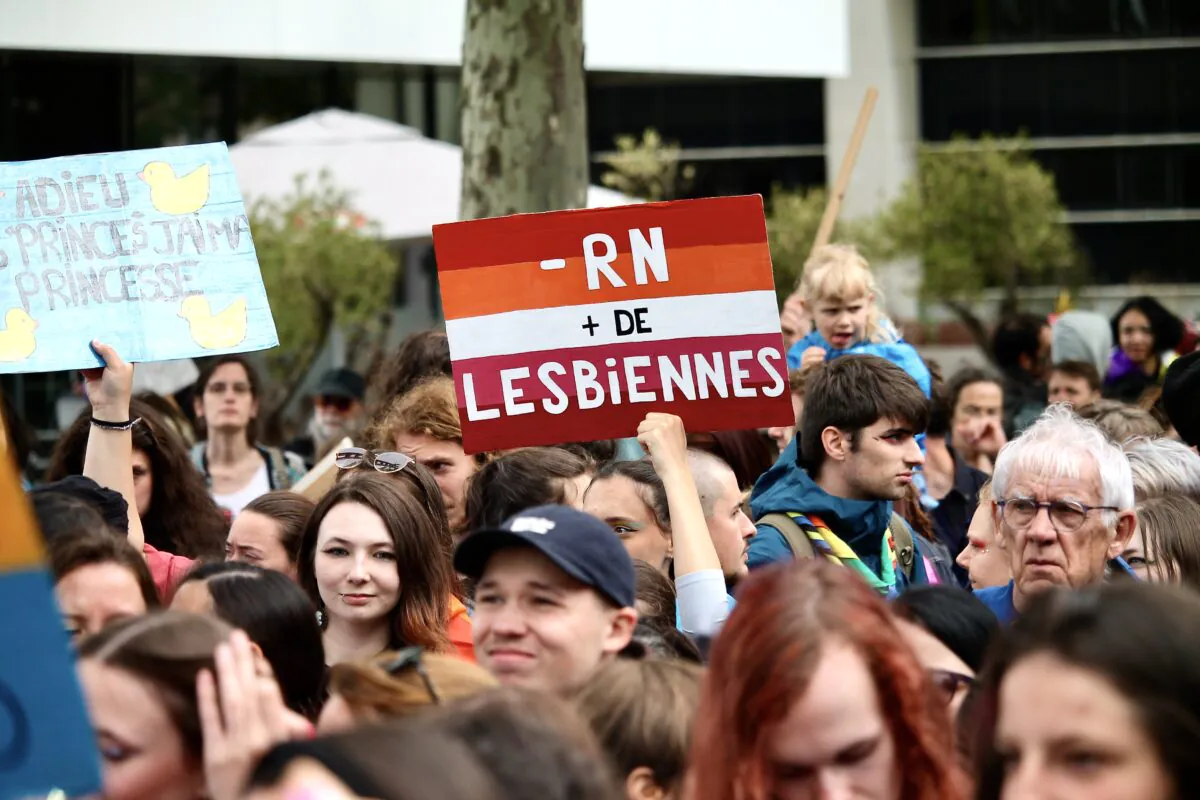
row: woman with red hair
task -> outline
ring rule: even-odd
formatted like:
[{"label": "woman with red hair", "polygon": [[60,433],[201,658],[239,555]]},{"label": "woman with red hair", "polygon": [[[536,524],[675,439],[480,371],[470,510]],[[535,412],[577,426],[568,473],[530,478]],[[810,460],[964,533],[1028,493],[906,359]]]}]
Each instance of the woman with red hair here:
[{"label": "woman with red hair", "polygon": [[738,596],[738,603],[713,647],[693,738],[690,781],[693,800],[791,800],[795,798],[848,797],[875,800],[960,800],[968,795],[968,785],[957,764],[950,726],[929,680],[901,636],[882,599],[850,571],[816,558],[755,572]]}]

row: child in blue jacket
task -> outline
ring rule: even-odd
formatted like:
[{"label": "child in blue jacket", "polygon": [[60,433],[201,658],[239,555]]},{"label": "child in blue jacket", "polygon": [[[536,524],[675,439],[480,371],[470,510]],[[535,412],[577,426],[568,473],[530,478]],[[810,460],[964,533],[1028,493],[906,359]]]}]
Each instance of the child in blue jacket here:
[{"label": "child in blue jacket", "polygon": [[867,262],[853,245],[835,244],[819,248],[805,264],[799,288],[803,304],[813,320],[814,330],[795,344],[787,353],[788,368],[805,368],[845,354],[866,354],[882,357],[905,369],[928,397],[932,388],[930,372],[913,346],[904,341],[898,330],[878,309],[879,290]]}]

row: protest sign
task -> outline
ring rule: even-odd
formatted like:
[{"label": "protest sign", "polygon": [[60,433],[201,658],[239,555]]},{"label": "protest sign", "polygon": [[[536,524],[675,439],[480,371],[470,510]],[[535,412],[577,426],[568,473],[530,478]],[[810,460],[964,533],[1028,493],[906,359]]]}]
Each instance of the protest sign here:
[{"label": "protest sign", "polygon": [[434,226],[433,235],[465,448],[470,452],[634,435],[640,421],[649,410],[679,414],[690,430],[723,430],[794,424],[761,197],[745,196],[504,217]]},{"label": "protest sign", "polygon": [[131,362],[157,361],[265,349],[278,344],[244,208],[226,146],[220,143],[0,164],[0,372],[30,372],[96,367],[98,360],[88,346],[93,338],[107,342]]},{"label": "protest sign", "polygon": [[0,618],[0,639],[8,643],[8,651],[0,661],[0,798],[45,797],[55,789],[70,797],[89,795],[101,790],[100,768],[96,745],[76,676],[69,641],[53,595],[53,582],[44,564],[41,538],[9,457],[0,457],[0,508],[5,508],[6,522],[0,537],[0,606],[8,610]]}]

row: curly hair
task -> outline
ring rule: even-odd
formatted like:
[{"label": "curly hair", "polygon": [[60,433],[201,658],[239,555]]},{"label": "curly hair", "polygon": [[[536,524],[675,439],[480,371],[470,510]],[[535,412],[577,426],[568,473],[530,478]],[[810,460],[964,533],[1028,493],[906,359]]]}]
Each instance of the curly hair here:
[{"label": "curly hair", "polygon": [[[144,453],[150,460],[153,486],[150,507],[141,519],[146,543],[158,549],[190,558],[222,559],[229,521],[209,496],[204,476],[196,469],[182,439],[154,408],[139,399],[132,399],[130,409],[131,417],[142,420],[132,430],[133,448]],[[91,427],[91,410],[86,408],[63,433],[53,451],[45,480],[53,481],[82,473],[87,442]]]},{"label": "curly hair", "polygon": [[760,570],[739,593],[738,603],[712,648],[709,671],[703,686],[690,760],[695,800],[762,800],[774,796],[767,752],[773,736],[796,702],[803,698],[820,663],[822,651],[835,641],[845,642],[864,660],[877,688],[881,712],[895,744],[902,800],[966,798],[967,786],[955,758],[951,732],[944,708],[940,707],[923,669],[905,642],[883,600],[850,570],[815,558]]},{"label": "curly hair", "polygon": [[434,328],[413,333],[406,337],[388,363],[376,373],[376,379],[372,381],[371,394],[380,406],[386,406],[409,391],[426,378],[442,375],[451,376],[451,362],[447,334]]},{"label": "curly hair", "polygon": [[[458,413],[454,381],[448,377],[437,376],[425,380],[402,395],[395,397],[375,418],[363,433],[367,447],[382,451],[394,450],[396,438],[401,433],[429,435],[436,440],[462,443],[462,428]],[[476,460],[482,464],[487,460],[486,454],[476,454]]]}]

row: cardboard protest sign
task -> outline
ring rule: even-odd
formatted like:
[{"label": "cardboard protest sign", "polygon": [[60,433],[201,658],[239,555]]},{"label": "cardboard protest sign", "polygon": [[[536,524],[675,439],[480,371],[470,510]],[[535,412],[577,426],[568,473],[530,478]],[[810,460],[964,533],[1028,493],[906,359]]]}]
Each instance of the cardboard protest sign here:
[{"label": "cardboard protest sign", "polygon": [[634,435],[639,422],[649,410],[679,414],[690,430],[723,430],[794,424],[762,203],[757,195],[514,216],[434,226],[434,243],[466,451],[470,452]]},{"label": "cardboard protest sign", "polygon": [[9,611],[0,616],[0,639],[10,644],[0,663],[0,798],[46,797],[55,788],[71,798],[99,792],[101,780],[97,749],[76,676],[69,640],[53,596],[53,582],[43,562],[42,544],[30,508],[9,457],[0,457],[0,508],[5,508],[5,524],[0,536],[0,606]]},{"label": "cardboard protest sign", "polygon": [[97,366],[98,358],[88,349],[91,339],[102,339],[133,363],[266,349],[278,343],[244,208],[225,144],[210,144],[0,164],[0,372],[70,370]]}]

